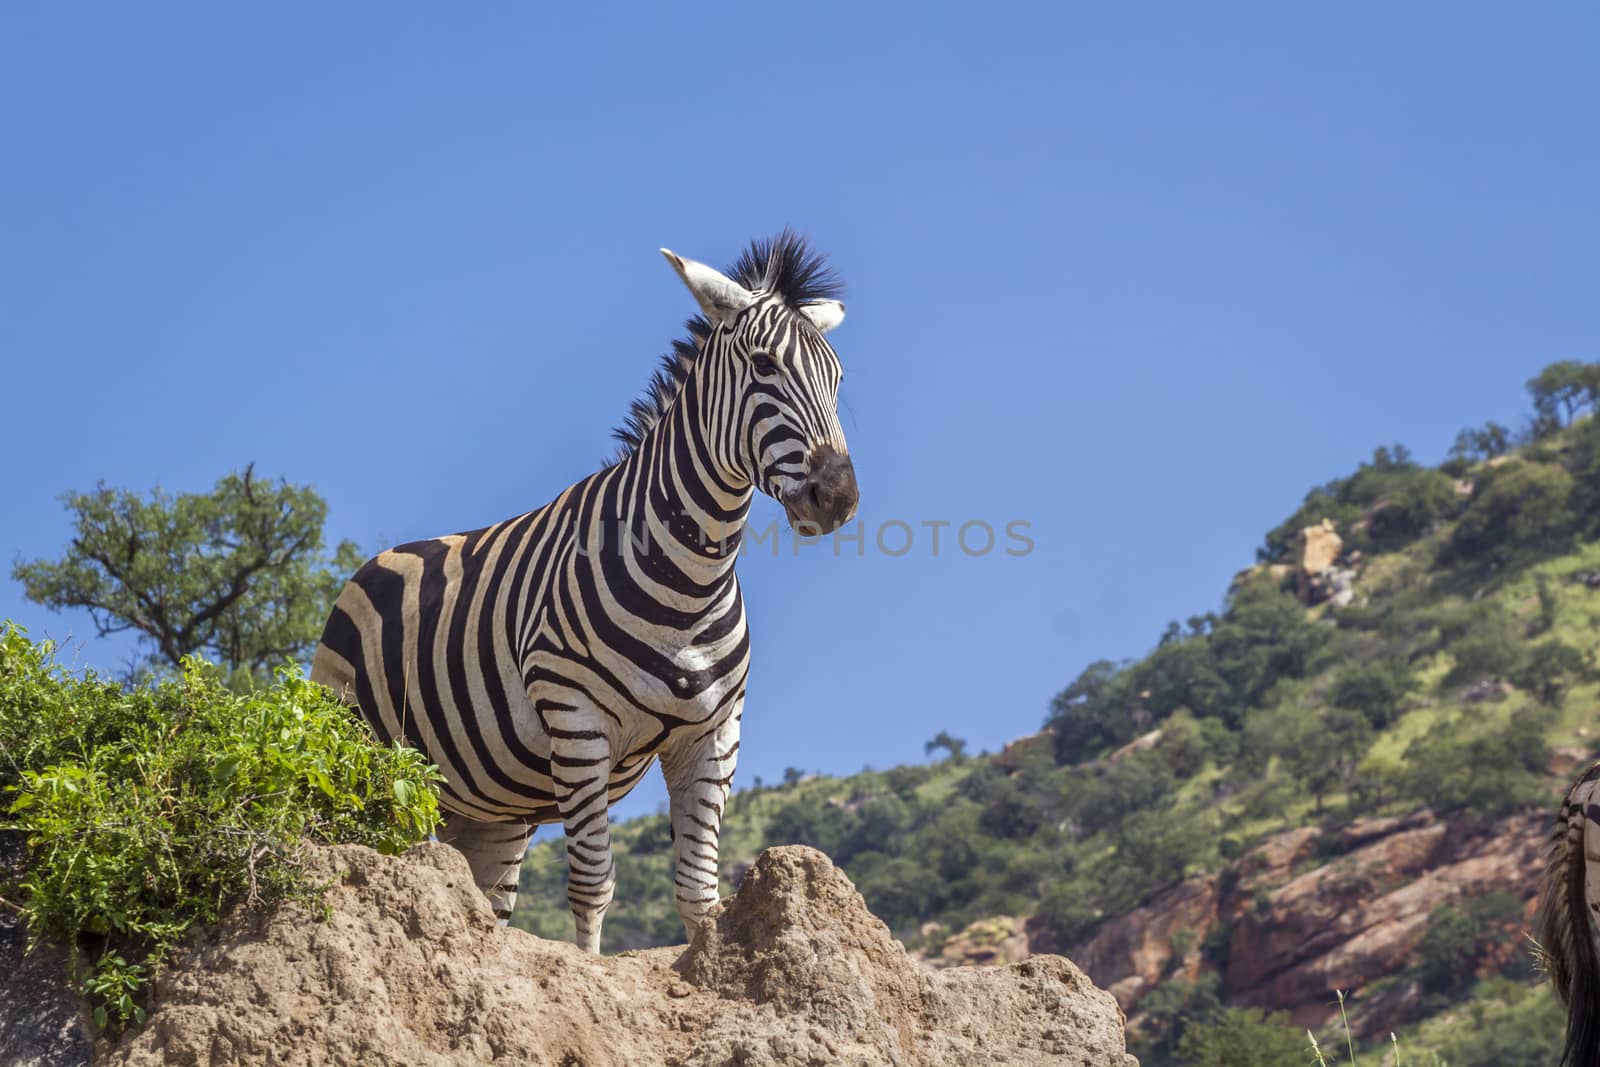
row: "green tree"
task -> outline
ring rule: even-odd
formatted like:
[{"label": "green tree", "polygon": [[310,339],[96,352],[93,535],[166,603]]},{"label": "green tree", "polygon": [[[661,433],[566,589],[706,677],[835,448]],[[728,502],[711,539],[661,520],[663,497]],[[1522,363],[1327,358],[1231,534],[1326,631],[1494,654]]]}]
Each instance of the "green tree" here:
[{"label": "green tree", "polygon": [[967,742],[963,739],[953,736],[948,730],[941,730],[936,736],[925,743],[925,755],[941,749],[945,750],[950,761],[957,763],[963,762],[966,757]]},{"label": "green tree", "polygon": [[1451,457],[1468,463],[1496,458],[1509,452],[1512,446],[1512,435],[1508,428],[1491,420],[1479,428],[1470,428],[1460,431],[1450,451]]},{"label": "green tree", "polygon": [[1510,674],[1509,680],[1518,687],[1533,694],[1541,703],[1553,707],[1559,706],[1573,682],[1590,678],[1592,673],[1589,657],[1579,649],[1555,638],[1532,645],[1519,667]]},{"label": "green tree", "polygon": [[1132,814],[1167,802],[1176,788],[1173,772],[1161,753],[1145,750],[1106,766],[1076,769],[1063,785],[1072,818],[1085,833],[1091,834],[1115,828]]},{"label": "green tree", "polygon": [[1107,660],[1099,660],[1086,667],[1075,680],[1053,699],[1046,726],[1052,731],[1057,760],[1062,763],[1077,762],[1094,754],[1097,750],[1128,740],[1132,735],[1129,718],[1133,698],[1128,672]]},{"label": "green tree", "polygon": [[342,541],[329,557],[324,551],[325,500],[310,487],[256,479],[252,465],[219,479],[210,493],[170,494],[157,489],[145,496],[101,484],[91,493],[66,493],[62,499],[75,518],[74,537],[61,559],[18,562],[12,572],[29,600],[53,609],[86,608],[99,634],[137,632],[151,664],[177,668],[185,656],[198,653],[221,664],[236,678],[242,674],[263,681],[279,663],[306,658],[344,581],[363,559],[353,542]]},{"label": "green tree", "polygon": [[1588,364],[1571,360],[1550,363],[1526,384],[1534,403],[1537,430],[1547,430],[1569,425],[1582,413],[1594,410],[1600,395],[1600,364]]},{"label": "green tree", "polygon": [[1376,448],[1370,461],[1364,463],[1350,476],[1331,481],[1310,491],[1299,508],[1281,524],[1269,532],[1257,554],[1262,562],[1287,562],[1298,545],[1300,530],[1328,518],[1347,534],[1346,548],[1362,548],[1360,535],[1355,525],[1365,512],[1386,501],[1394,501],[1408,485],[1420,477],[1434,481],[1435,487],[1424,487],[1422,492],[1436,502],[1443,501],[1436,488],[1438,472],[1427,471],[1416,464],[1405,446],[1397,444]]},{"label": "green tree", "polygon": [[773,844],[803,844],[837,857],[846,838],[853,831],[856,820],[854,814],[814,793],[790,799],[773,814],[767,828],[767,840]]},{"label": "green tree", "polygon": [[1488,558],[1502,563],[1519,549],[1546,550],[1559,547],[1570,537],[1573,523],[1568,504],[1575,488],[1574,478],[1564,468],[1552,464],[1515,462],[1493,469],[1479,479],[1471,499],[1452,536],[1452,547],[1465,558]]},{"label": "green tree", "polygon": [[1189,1030],[1214,1022],[1222,1015],[1220,978],[1215,974],[1203,974],[1197,979],[1172,978],[1159,984],[1141,999],[1139,1007],[1144,1017],[1144,1024],[1133,1048],[1142,1063],[1164,1064],[1172,1062]]},{"label": "green tree", "polygon": [[1444,813],[1467,811],[1492,819],[1527,805],[1545,803],[1546,795],[1543,777],[1551,752],[1543,737],[1553,718],[1549,711],[1524,708],[1513,713],[1506,723],[1484,730],[1468,718],[1437,725],[1410,743],[1405,753],[1405,766],[1398,786],[1408,797]]},{"label": "green tree", "polygon": [[1230,597],[1229,606],[1208,637],[1217,672],[1233,692],[1235,701],[1224,716],[1232,727],[1237,725],[1243,708],[1261,705],[1269,689],[1281,679],[1302,677],[1310,671],[1318,654],[1328,648],[1332,630],[1309,619],[1299,601],[1262,577],[1235,588]]},{"label": "green tree", "polygon": [[1336,678],[1331,698],[1337,706],[1362,712],[1373,727],[1381,729],[1397,719],[1405,698],[1416,686],[1415,674],[1405,659],[1387,658],[1359,664],[1344,671]]},{"label": "green tree", "polygon": [[1600,419],[1591,418],[1582,422],[1569,433],[1570,447],[1564,463],[1574,478],[1574,489],[1571,501],[1571,507],[1583,530],[1591,537],[1600,529]]},{"label": "green tree", "polygon": [[939,883],[928,878],[926,870],[917,860],[903,856],[887,857],[875,852],[864,853],[851,864],[850,872],[873,913],[894,929],[912,929],[933,912]]},{"label": "green tree", "polygon": [[1317,713],[1306,712],[1298,715],[1288,736],[1288,743],[1279,754],[1290,773],[1302,789],[1313,794],[1316,812],[1322,812],[1325,796],[1349,782],[1371,743],[1372,731],[1367,715],[1359,711],[1334,706]]},{"label": "green tree", "polygon": [[1398,549],[1428,533],[1436,522],[1451,515],[1459,506],[1460,498],[1453,479],[1439,470],[1418,470],[1403,479],[1396,490],[1372,509],[1368,525],[1368,535],[1374,548],[1386,550]]},{"label": "green tree", "polygon": [[1448,904],[1438,906],[1430,913],[1427,928],[1417,948],[1417,970],[1425,988],[1437,993],[1459,993],[1474,981],[1474,966],[1480,953],[1481,926],[1478,918],[1467,909]]}]

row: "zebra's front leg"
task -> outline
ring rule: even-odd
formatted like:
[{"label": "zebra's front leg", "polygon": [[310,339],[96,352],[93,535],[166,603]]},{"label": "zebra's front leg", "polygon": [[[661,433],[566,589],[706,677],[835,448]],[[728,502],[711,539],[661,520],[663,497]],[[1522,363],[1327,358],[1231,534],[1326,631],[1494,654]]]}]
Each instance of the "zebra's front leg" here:
[{"label": "zebra's front leg", "polygon": [[575,923],[576,943],[587,952],[599,953],[603,916],[614,895],[615,873],[608,823],[608,785],[611,766],[611,748],[604,735],[591,729],[557,730],[553,731],[551,768],[557,803],[565,828],[568,862],[568,896]]},{"label": "zebra's front leg", "polygon": [[706,920],[708,911],[718,902],[720,826],[726,801],[731,789],[739,744],[740,708],[736,708],[720,726],[685,745],[682,750],[662,755],[662,767],[670,798],[670,819],[674,850],[676,902],[690,941]]}]

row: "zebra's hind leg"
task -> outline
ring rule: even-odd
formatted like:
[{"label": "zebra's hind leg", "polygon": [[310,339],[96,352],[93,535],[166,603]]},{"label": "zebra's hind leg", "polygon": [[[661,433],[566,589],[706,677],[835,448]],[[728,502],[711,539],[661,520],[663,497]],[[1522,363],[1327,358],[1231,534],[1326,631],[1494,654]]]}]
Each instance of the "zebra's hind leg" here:
[{"label": "zebra's hind leg", "polygon": [[465,855],[476,883],[488,898],[498,924],[507,926],[515,903],[521,866],[534,827],[524,822],[480,822],[449,813],[437,832],[438,840],[453,846]]}]

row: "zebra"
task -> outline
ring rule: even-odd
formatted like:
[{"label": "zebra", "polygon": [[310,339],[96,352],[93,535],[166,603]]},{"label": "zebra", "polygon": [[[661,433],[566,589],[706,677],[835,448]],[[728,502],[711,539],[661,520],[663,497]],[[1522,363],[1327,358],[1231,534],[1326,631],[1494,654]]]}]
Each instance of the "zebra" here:
[{"label": "zebra", "polygon": [[700,307],[618,429],[619,452],[597,472],[567,488],[545,506],[485,528],[399,545],[367,561],[341,589],[314,655],[312,677],[355,704],[383,742],[402,742],[425,753],[442,771],[440,838],[463,852],[500,925],[507,925],[515,903],[520,866],[535,826],[560,821],[567,837],[568,895],[578,946],[599,953],[602,921],[616,886],[607,808],[633,788],[658,759],[668,788],[677,906],[691,940],[717,900],[720,824],[736,765],[751,646],[735,563],[755,490],[778,499],[792,528],[813,535],[830,533],[854,517],[860,494],[836,407],[843,368],[825,336],[845,317],[837,275],[803,238],[786,229],[774,238],[753,241],[727,274],[661,249]]},{"label": "zebra", "polygon": [[1600,946],[1596,939],[1596,925],[1600,920],[1600,763],[1596,763],[1577,779],[1564,798],[1557,817],[1539,914],[1538,956],[1567,1012],[1567,1026],[1560,1066],[1586,1067],[1600,1062]]}]

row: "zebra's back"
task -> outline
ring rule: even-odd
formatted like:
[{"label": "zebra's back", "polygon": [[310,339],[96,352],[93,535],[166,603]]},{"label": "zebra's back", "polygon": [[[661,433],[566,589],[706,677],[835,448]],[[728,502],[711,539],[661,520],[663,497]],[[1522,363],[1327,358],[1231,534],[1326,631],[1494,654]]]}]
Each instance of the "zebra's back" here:
[{"label": "zebra's back", "polygon": [[312,676],[357,706],[382,740],[414,746],[440,767],[445,777],[441,800],[446,810],[488,821],[516,818],[539,822],[557,818],[549,775],[549,742],[532,711],[522,676],[519,617],[547,583],[548,555],[557,547],[539,536],[548,523],[541,510],[487,528],[399,545],[372,558],[350,578],[334,605],[313,661]]}]

